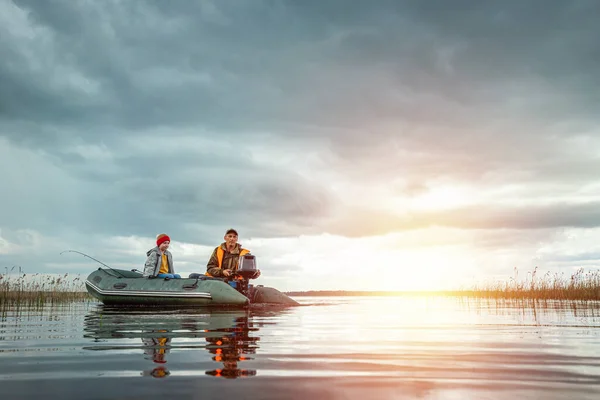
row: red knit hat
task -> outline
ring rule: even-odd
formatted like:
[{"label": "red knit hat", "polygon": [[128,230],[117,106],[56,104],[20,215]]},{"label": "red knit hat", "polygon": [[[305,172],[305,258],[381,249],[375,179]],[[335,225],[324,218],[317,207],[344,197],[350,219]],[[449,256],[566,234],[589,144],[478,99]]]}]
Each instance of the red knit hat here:
[{"label": "red knit hat", "polygon": [[163,242],[168,241],[170,242],[171,241],[169,236],[165,234],[159,234],[157,237],[156,244],[157,242],[157,246],[160,246]]}]

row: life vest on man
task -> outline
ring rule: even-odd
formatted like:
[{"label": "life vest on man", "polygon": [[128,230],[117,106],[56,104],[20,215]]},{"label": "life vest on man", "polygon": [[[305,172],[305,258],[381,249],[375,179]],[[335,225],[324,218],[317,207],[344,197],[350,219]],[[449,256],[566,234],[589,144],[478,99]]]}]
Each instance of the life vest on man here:
[{"label": "life vest on man", "polygon": [[[219,268],[222,268],[222,262],[224,255],[224,251],[220,245],[217,249],[217,256],[218,264]],[[240,257],[250,252],[250,251],[246,249],[242,249],[239,255]]]},{"label": "life vest on man", "polygon": [[[218,267],[222,269],[222,263],[224,256],[224,251],[222,247],[218,245],[217,252]],[[240,257],[246,254],[250,253],[250,251],[246,249],[242,249],[239,254],[239,258]],[[207,276],[212,276],[208,272],[208,271],[204,274]]]}]

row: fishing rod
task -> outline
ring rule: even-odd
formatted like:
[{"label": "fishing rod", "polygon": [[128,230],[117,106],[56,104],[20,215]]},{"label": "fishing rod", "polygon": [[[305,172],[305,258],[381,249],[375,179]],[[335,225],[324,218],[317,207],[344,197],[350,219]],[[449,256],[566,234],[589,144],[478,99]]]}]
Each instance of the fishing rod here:
[{"label": "fishing rod", "polygon": [[77,253],[81,255],[89,258],[99,263],[108,268],[122,277],[126,278],[125,277],[125,276],[120,273],[104,263],[84,253],[78,251],[72,250],[66,250],[60,253],[60,255],[61,255],[66,252],[72,252]]}]

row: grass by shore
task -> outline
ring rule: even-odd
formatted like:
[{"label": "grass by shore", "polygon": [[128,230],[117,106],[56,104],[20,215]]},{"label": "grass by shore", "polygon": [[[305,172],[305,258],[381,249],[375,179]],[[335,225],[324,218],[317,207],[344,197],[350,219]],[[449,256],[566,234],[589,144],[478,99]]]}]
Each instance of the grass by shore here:
[{"label": "grass by shore", "polygon": [[537,274],[537,266],[533,271],[528,273],[525,279],[521,281],[518,280],[518,271],[515,270],[515,278],[511,278],[508,282],[498,282],[462,291],[467,296],[472,297],[518,299],[561,300],[600,300],[600,271],[585,271],[582,267],[571,275],[546,273],[540,277]]},{"label": "grass by shore", "polygon": [[41,306],[54,303],[66,303],[80,301],[93,300],[82,285],[81,279],[79,276],[72,278],[67,274],[58,277],[36,274],[30,275],[23,273],[19,269],[18,274],[9,274],[8,270],[6,274],[0,274],[0,306],[4,307],[13,305],[24,306]]},{"label": "grass by shore", "polygon": [[528,273],[524,280],[518,280],[518,271],[515,269],[515,277],[505,281],[494,282],[479,286],[451,291],[421,291],[417,292],[405,291],[346,291],[342,290],[300,291],[285,292],[291,296],[404,296],[408,295],[431,296],[445,296],[479,298],[496,299],[566,300],[600,300],[600,271],[591,271],[585,272],[583,268],[570,275],[545,273],[541,278],[537,274],[537,267],[532,272]]}]

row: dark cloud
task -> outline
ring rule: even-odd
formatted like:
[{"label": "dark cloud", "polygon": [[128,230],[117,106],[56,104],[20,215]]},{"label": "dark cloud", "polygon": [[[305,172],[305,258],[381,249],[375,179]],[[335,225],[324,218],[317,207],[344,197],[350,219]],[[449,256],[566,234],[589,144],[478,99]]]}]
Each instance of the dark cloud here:
[{"label": "dark cloud", "polygon": [[445,211],[432,211],[407,212],[401,215],[395,215],[389,212],[356,209],[348,212],[348,218],[340,218],[324,229],[329,233],[357,237],[387,234],[393,232],[431,227],[448,227],[466,229],[496,229],[500,231],[507,229],[528,230],[559,228],[595,228],[600,227],[600,202],[594,201],[578,204],[568,202],[548,204],[540,204],[516,206],[504,205],[495,207],[490,205],[482,205],[463,207],[458,207]]},{"label": "dark cloud", "polygon": [[[213,243],[216,230],[219,238],[227,227],[234,225],[247,236],[252,235],[295,235],[300,231],[311,231],[319,219],[327,215],[332,206],[333,198],[324,187],[288,170],[274,171],[265,166],[259,166],[243,155],[237,156],[237,152],[226,162],[207,151],[199,151],[183,147],[162,148],[158,145],[144,145],[137,149],[121,142],[102,148],[83,147],[80,153],[73,153],[68,149],[56,156],[35,157],[36,153],[24,150],[13,152],[4,147],[1,164],[10,172],[6,176],[8,187],[15,188],[4,196],[5,207],[1,210],[3,225],[15,229],[22,227],[44,231],[75,230],[81,234],[132,235],[142,236],[166,230],[177,233],[179,239],[202,244]],[[10,157],[27,161],[27,168],[20,170],[11,169]]]},{"label": "dark cloud", "polygon": [[[134,129],[162,126],[200,125],[238,131],[243,127],[263,128],[306,123],[365,128],[387,121],[444,126],[453,122],[465,127],[480,123],[469,106],[478,106],[478,116],[501,117],[503,108],[518,116],[560,111],[578,114],[591,110],[590,100],[599,100],[588,84],[596,82],[599,59],[594,40],[597,29],[592,17],[599,6],[594,3],[574,5],[563,3],[494,4],[468,2],[450,7],[443,3],[388,2],[373,6],[332,2],[317,3],[257,2],[249,5],[215,2],[190,3],[130,2],[120,7],[102,3],[93,6],[76,3],[21,1],[16,3],[29,13],[29,22],[40,29],[29,43],[40,48],[37,59],[54,72],[50,80],[46,69],[33,69],[19,42],[6,40],[2,48],[14,61],[1,70],[10,85],[2,102],[10,116],[64,124],[91,122]],[[561,98],[541,99],[531,94],[526,109],[512,107],[514,96],[526,95],[528,81],[531,89],[560,90]],[[40,42],[45,35],[46,48]]]},{"label": "dark cloud", "polygon": [[576,204],[568,202],[549,204],[540,204],[520,206],[503,206],[502,208],[489,206],[470,207],[456,210],[449,212],[445,215],[436,215],[431,217],[429,221],[443,225],[460,226],[466,228],[494,228],[501,229],[505,228],[522,229],[567,228],[579,227],[584,228],[594,228],[600,226],[600,202],[593,201],[580,204]]}]

